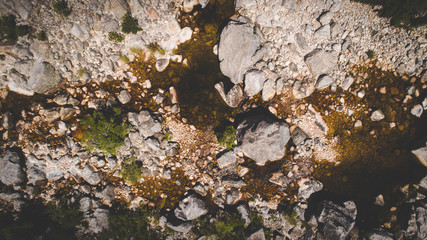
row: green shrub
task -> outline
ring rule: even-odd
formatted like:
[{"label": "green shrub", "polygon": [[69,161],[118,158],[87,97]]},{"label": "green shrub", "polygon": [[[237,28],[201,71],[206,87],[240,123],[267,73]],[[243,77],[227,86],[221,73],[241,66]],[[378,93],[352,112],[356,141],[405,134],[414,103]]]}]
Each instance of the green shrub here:
[{"label": "green shrub", "polygon": [[126,55],[122,55],[119,57],[119,61],[120,60],[127,64],[131,62],[130,61],[129,59]]},{"label": "green shrub", "polygon": [[427,1],[423,0],[353,0],[355,1],[365,3],[372,5],[382,5],[382,9],[379,11],[379,15],[382,17],[390,18],[390,23],[395,26],[404,27],[406,28],[415,27],[427,24]]},{"label": "green shrub", "polygon": [[43,31],[40,31],[37,35],[37,39],[41,41],[47,41],[48,39],[45,31],[41,30]]},{"label": "green shrub", "polygon": [[79,74],[77,75],[81,78],[83,75],[83,74],[87,72],[89,70],[86,68],[81,68],[83,69],[79,69],[77,74]]},{"label": "green shrub", "polygon": [[65,0],[56,0],[53,4],[53,11],[65,17],[69,16],[70,15],[72,11],[71,7],[69,7],[67,1]]},{"label": "green shrub", "polygon": [[0,54],[0,61],[4,61],[6,58],[7,57],[3,54]]},{"label": "green shrub", "polygon": [[150,51],[152,53],[158,52],[159,54],[164,55],[166,54],[166,50],[160,47],[161,46],[157,43],[150,43],[147,47]]},{"label": "green shrub", "polygon": [[109,39],[108,37],[109,41],[110,41],[118,43],[123,41],[126,38],[123,35],[116,32],[109,32]]},{"label": "green shrub", "polygon": [[142,177],[142,172],[143,168],[141,162],[138,161],[138,162],[133,158],[129,158],[123,162],[120,171],[120,173],[125,180],[133,184],[136,184],[138,180]]},{"label": "green shrub", "polygon": [[131,33],[135,34],[139,31],[142,30],[138,25],[138,21],[134,18],[128,13],[126,13],[123,18],[123,20],[121,24],[122,32],[127,33]]},{"label": "green shrub", "polygon": [[164,139],[169,142],[170,141],[172,141],[172,136],[170,132],[166,132],[164,135]]},{"label": "green shrub", "polygon": [[298,216],[296,211],[290,205],[286,205],[282,214],[282,215],[287,222],[294,226],[297,225],[298,221]]},{"label": "green shrub", "polygon": [[213,224],[209,222],[210,217],[204,217],[197,220],[197,229],[195,229],[195,232],[200,235],[207,236],[216,236],[216,239],[227,240],[236,240],[244,238],[244,231],[246,228],[244,225],[244,221],[239,214],[235,213],[229,214],[227,213],[216,220]]},{"label": "green shrub", "polygon": [[225,147],[229,150],[233,148],[234,145],[235,147],[236,135],[236,131],[234,127],[230,125],[228,126],[227,126],[223,132],[217,132],[216,134],[218,141],[219,144]]},{"label": "green shrub", "polygon": [[104,231],[100,233],[97,239],[133,239],[144,240],[165,239],[165,236],[164,236],[154,229],[150,228],[151,218],[157,219],[160,217],[158,211],[154,209],[149,209],[146,207],[139,207],[136,211],[126,210],[112,211],[109,216],[109,229]]},{"label": "green shrub", "polygon": [[26,25],[16,25],[16,20],[15,16],[11,14],[11,15],[4,16],[0,17],[0,43],[10,44],[14,44],[17,40],[19,36],[24,36],[30,33],[30,27]]},{"label": "green shrub", "polygon": [[39,203],[31,202],[26,206],[13,218],[11,214],[0,213],[0,239],[8,240],[23,239],[58,239],[69,240],[76,239],[75,234],[78,226],[81,226],[82,222],[82,213],[80,213],[77,206],[71,206],[61,203],[57,205],[52,203],[50,203],[46,206]]},{"label": "green shrub", "polygon": [[369,59],[373,59],[376,55],[374,51],[370,50],[369,49],[366,53]]},{"label": "green shrub", "polygon": [[102,112],[94,112],[93,114],[86,117],[81,121],[81,125],[84,131],[81,141],[82,145],[89,151],[93,151],[97,152],[99,150],[104,153],[111,155],[115,155],[118,148],[122,146],[127,135],[130,129],[129,125],[125,123],[125,118],[121,114],[120,108],[114,108],[112,113],[105,114]]}]

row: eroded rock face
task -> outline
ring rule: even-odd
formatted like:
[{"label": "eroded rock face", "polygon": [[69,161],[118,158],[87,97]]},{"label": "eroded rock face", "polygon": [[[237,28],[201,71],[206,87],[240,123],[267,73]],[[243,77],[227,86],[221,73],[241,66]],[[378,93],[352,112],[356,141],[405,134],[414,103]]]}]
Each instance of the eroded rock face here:
[{"label": "eroded rock face", "polygon": [[253,25],[249,23],[247,19],[241,17],[234,21],[232,20],[223,30],[221,34],[218,50],[218,55],[220,62],[220,68],[222,73],[230,78],[233,83],[237,84],[243,81],[243,77],[246,71],[253,65],[262,58],[262,55],[256,54],[260,47],[261,43],[261,38],[256,32]]},{"label": "eroded rock face", "polygon": [[320,214],[317,220],[319,224],[319,229],[325,239],[331,239],[344,240],[355,224],[357,212],[356,206],[354,202],[350,201],[345,202],[341,205],[336,204],[330,201],[322,201],[319,208]]},{"label": "eroded rock face", "polygon": [[208,211],[207,207],[203,199],[196,194],[192,194],[187,197],[183,199],[179,202],[179,204],[178,208],[176,208],[174,212],[176,217],[181,220],[188,221],[196,219],[203,215],[205,215]]},{"label": "eroded rock face", "polygon": [[290,138],[289,126],[285,122],[274,119],[264,115],[255,115],[247,118],[242,121],[237,128],[238,150],[242,151],[246,156],[254,160],[259,165],[263,165],[268,161],[280,160],[285,155],[285,146]]},{"label": "eroded rock face", "polygon": [[8,150],[1,155],[0,160],[0,180],[3,184],[8,185],[13,185],[22,183],[25,179],[25,175],[20,164],[20,160],[19,155],[15,152],[10,151]]}]

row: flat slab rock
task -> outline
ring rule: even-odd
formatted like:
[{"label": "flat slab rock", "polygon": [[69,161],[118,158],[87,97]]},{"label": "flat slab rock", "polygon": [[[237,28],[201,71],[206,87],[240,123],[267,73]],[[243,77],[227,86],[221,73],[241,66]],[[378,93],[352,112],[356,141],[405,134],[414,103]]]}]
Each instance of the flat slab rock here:
[{"label": "flat slab rock", "polygon": [[280,160],[285,155],[285,146],[290,138],[289,125],[284,122],[265,115],[259,115],[261,114],[248,117],[241,122],[237,128],[237,134],[238,145],[237,150],[241,151],[248,157],[256,161],[257,165],[263,165],[268,161]]}]

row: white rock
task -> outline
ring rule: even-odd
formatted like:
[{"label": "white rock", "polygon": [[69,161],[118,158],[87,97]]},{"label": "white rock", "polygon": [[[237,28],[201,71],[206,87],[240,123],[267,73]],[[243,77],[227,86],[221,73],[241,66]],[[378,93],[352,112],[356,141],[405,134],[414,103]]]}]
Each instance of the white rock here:
[{"label": "white rock", "polygon": [[420,118],[423,112],[423,106],[420,104],[418,104],[414,106],[411,110],[411,114],[419,118]]},{"label": "white rock", "polygon": [[323,89],[324,89],[330,86],[334,81],[330,76],[326,75],[321,77],[320,77],[317,82],[315,86],[315,88],[320,90]]},{"label": "white rock", "polygon": [[377,110],[375,111],[371,114],[370,120],[371,119],[373,121],[380,121],[385,118],[385,116],[381,110]]},{"label": "white rock", "polygon": [[127,104],[131,99],[131,97],[130,93],[126,90],[122,90],[118,96],[118,100],[123,104]]},{"label": "white rock", "polygon": [[157,60],[157,61],[155,65],[157,71],[160,72],[164,71],[167,67],[169,64],[169,59],[165,58],[160,58],[158,59]]},{"label": "white rock", "polygon": [[191,39],[193,31],[192,33],[192,31],[190,27],[186,27],[182,29],[179,34],[179,39],[180,43],[183,43]]}]

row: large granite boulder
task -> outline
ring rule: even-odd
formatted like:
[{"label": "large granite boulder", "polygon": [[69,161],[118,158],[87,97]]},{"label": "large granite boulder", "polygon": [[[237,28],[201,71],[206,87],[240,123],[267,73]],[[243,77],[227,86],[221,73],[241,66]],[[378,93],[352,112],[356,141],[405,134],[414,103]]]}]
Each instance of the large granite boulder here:
[{"label": "large granite boulder", "polygon": [[319,226],[319,230],[323,236],[324,239],[328,239],[345,240],[350,231],[354,227],[357,214],[356,206],[354,202],[350,201],[345,202],[341,205],[336,204],[330,201],[322,201],[319,207],[319,211],[320,213],[317,219]]},{"label": "large granite boulder", "polygon": [[262,54],[255,54],[259,51],[261,44],[261,37],[257,34],[253,25],[248,22],[250,21],[242,17],[237,18],[239,19],[231,20],[221,33],[218,48],[218,55],[220,63],[220,68],[222,73],[231,79],[231,80],[235,85],[243,81],[244,75],[247,70],[263,57]]},{"label": "large granite boulder", "polygon": [[258,114],[246,118],[238,125],[236,134],[238,142],[238,150],[242,151],[246,156],[254,160],[257,164],[262,166],[268,161],[280,160],[285,155],[285,146],[290,138],[289,126],[283,121],[264,115]]},{"label": "large granite boulder", "polygon": [[3,184],[8,185],[14,185],[22,183],[25,179],[25,175],[20,164],[20,159],[19,155],[15,152],[14,152],[7,150],[0,156],[0,180]]},{"label": "large granite boulder", "polygon": [[196,219],[203,215],[207,213],[208,211],[207,207],[203,199],[196,194],[191,194],[183,199],[179,202],[179,206],[176,208],[174,212],[176,217],[184,221],[188,221]]}]

